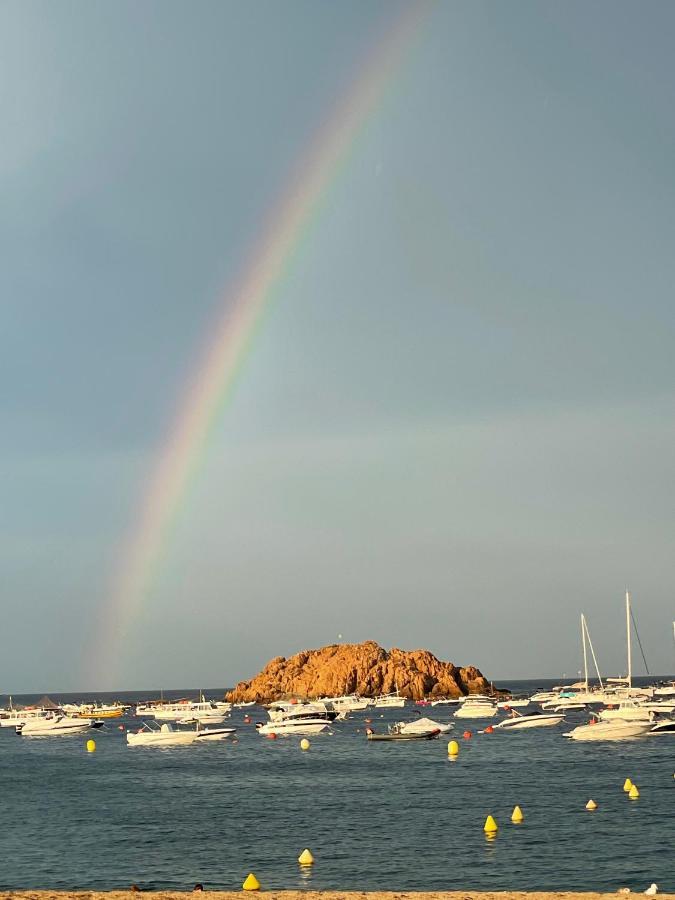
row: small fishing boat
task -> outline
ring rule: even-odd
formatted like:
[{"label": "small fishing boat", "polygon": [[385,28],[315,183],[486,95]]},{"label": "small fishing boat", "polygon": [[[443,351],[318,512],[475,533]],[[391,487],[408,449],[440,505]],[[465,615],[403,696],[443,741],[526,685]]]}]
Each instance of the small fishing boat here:
[{"label": "small fishing boat", "polygon": [[437,730],[440,734],[447,733],[453,729],[453,724],[449,723],[442,723],[426,718],[421,718],[408,722],[399,722],[394,726],[400,733],[409,734],[413,734],[428,733]]},{"label": "small fishing boat", "polygon": [[414,732],[416,731],[408,732],[398,730],[396,726],[392,726],[389,732],[381,734],[376,733],[370,729],[366,729],[367,740],[372,741],[400,741],[423,740],[430,740],[438,738],[441,732],[437,729],[426,731]]}]

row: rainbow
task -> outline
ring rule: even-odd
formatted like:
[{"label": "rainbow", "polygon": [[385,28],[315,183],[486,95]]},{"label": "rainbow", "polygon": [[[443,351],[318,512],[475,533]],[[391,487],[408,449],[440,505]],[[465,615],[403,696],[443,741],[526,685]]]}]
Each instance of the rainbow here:
[{"label": "rainbow", "polygon": [[97,639],[93,643],[95,657],[88,660],[86,678],[109,686],[115,681],[123,652],[123,643],[144,600],[167,547],[173,525],[208,445],[208,437],[218,419],[219,411],[230,395],[264,314],[305,233],[350,152],[370,113],[374,110],[407,53],[431,6],[429,0],[406,2],[401,12],[394,18],[332,114],[316,132],[307,152],[303,154],[278,202],[271,209],[250,254],[239,275],[223,294],[220,317],[210,331],[210,342],[183,399],[129,533],[125,537],[121,559],[100,616]]}]

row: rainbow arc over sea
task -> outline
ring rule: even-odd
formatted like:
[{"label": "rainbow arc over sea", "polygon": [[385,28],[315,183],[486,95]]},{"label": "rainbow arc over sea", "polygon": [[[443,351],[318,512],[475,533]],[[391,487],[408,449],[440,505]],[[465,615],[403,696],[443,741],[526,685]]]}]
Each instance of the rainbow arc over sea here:
[{"label": "rainbow arc over sea", "polygon": [[252,249],[237,278],[223,291],[218,319],[168,433],[125,540],[113,581],[102,607],[93,657],[87,663],[86,679],[115,688],[124,651],[124,643],[138,613],[144,603],[170,543],[171,530],[207,449],[209,436],[245,362],[247,354],[274,293],[291,264],[304,235],[318,215],[323,201],[347,160],[365,124],[381,102],[412,47],[433,6],[432,0],[411,0],[397,8],[397,15],[389,22],[334,111],[317,130],[277,200],[270,209]]}]

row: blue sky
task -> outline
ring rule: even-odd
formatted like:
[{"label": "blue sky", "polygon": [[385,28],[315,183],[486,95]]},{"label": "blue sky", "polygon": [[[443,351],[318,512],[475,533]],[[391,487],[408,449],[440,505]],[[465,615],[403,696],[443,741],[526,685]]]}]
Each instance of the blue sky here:
[{"label": "blue sky", "polygon": [[0,11],[0,159],[1,433],[0,563],[4,624],[18,639],[4,644],[0,691],[225,684],[254,673],[271,656],[343,639],[429,649],[460,664],[474,663],[494,678],[575,673],[579,666],[578,614],[586,611],[601,665],[611,673],[623,668],[622,594],[629,585],[650,667],[672,672],[675,397],[673,277],[675,121],[671,114],[675,68],[670,45],[675,13],[671,3],[441,3],[431,7],[419,38],[359,138],[279,289],[178,521],[166,557],[124,651],[123,684],[83,683],[86,649],[95,637],[120,550],[223,295],[303,149],[401,9],[398,2],[163,2],[4,3]]}]

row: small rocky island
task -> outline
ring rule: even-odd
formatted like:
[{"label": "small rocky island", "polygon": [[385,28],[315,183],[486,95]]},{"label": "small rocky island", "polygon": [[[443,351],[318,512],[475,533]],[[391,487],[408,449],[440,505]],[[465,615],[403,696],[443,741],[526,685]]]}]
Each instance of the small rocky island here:
[{"label": "small rocky island", "polygon": [[406,651],[394,648],[387,651],[372,640],[359,644],[336,644],[313,650],[303,650],[290,658],[278,657],[271,660],[259,674],[249,681],[241,681],[226,697],[231,702],[267,702],[290,697],[306,699],[356,693],[364,697],[372,697],[397,691],[403,696],[412,700],[441,697],[451,698],[489,690],[489,683],[478,669],[472,666],[460,668],[448,662],[443,662],[427,650]]}]

